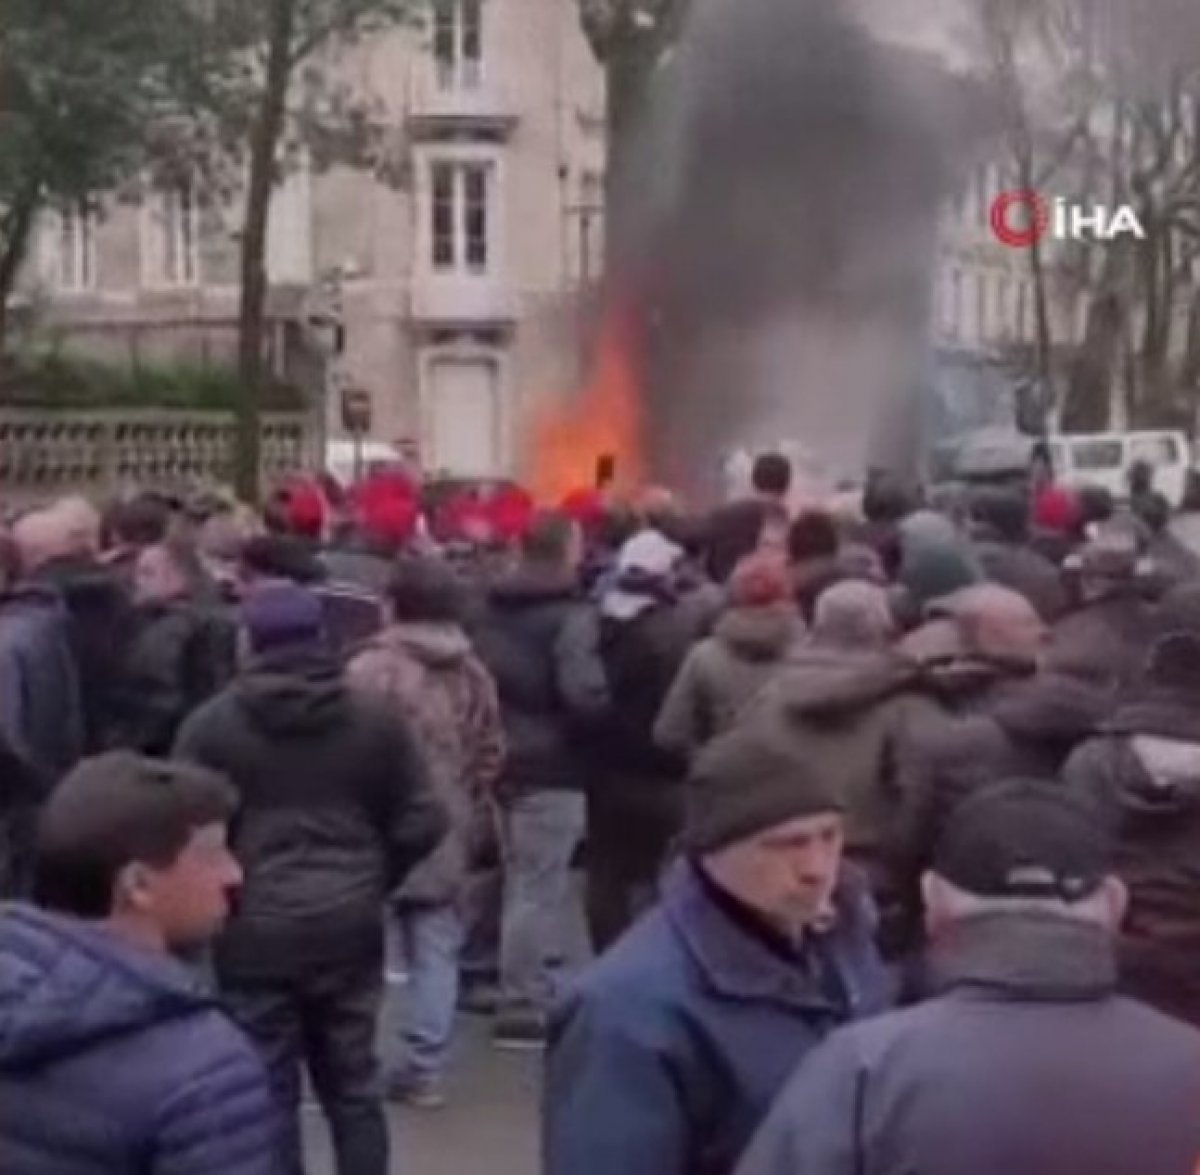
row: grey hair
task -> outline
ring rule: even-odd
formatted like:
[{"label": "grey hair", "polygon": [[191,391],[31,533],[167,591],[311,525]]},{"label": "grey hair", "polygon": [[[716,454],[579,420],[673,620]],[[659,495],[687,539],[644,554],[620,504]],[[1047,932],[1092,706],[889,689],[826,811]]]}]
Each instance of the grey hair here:
[{"label": "grey hair", "polygon": [[937,874],[927,874],[924,884],[926,904],[949,921],[962,921],[997,914],[1038,914],[1111,929],[1113,910],[1110,891],[1104,886],[1078,902],[1055,899],[981,896],[962,890]]}]

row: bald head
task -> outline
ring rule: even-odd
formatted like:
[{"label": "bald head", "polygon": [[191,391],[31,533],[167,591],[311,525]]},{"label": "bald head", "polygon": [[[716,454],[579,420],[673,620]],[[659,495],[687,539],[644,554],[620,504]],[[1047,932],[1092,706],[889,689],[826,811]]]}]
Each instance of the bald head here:
[{"label": "bald head", "polygon": [[51,507],[30,513],[18,520],[12,530],[12,538],[15,545],[21,570],[26,574],[33,573],[49,562],[73,553],[72,530],[69,519]]},{"label": "bald head", "polygon": [[977,656],[1037,664],[1045,645],[1048,630],[1030,601],[1017,592],[991,583],[964,589],[947,602],[947,611],[957,622],[965,650]]}]

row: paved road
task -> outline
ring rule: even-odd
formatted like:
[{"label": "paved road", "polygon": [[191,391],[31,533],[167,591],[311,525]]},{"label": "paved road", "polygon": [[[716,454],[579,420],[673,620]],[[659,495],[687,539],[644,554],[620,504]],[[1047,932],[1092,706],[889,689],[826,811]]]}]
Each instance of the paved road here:
[{"label": "paved road", "polygon": [[[538,1175],[538,1096],[541,1061],[540,1055],[503,1053],[492,1049],[486,1037],[487,1021],[466,1016],[460,1027],[459,1050],[449,1086],[450,1104],[441,1111],[391,1110],[392,1156],[391,1171],[403,1175]],[[319,1109],[311,1105],[304,1110],[309,1154],[309,1175],[335,1175],[327,1135]]]}]

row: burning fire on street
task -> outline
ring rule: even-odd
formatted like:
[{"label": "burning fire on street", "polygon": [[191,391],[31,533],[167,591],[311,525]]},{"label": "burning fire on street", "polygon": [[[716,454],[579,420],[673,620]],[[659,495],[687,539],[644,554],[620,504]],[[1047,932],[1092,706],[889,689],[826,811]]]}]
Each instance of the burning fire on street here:
[{"label": "burning fire on street", "polygon": [[612,489],[629,490],[640,485],[645,478],[643,368],[638,324],[629,309],[619,306],[609,309],[600,327],[589,381],[573,395],[558,401],[535,425],[528,461],[527,483],[537,501],[555,505],[572,492],[596,485],[598,470],[608,461],[613,469]]}]

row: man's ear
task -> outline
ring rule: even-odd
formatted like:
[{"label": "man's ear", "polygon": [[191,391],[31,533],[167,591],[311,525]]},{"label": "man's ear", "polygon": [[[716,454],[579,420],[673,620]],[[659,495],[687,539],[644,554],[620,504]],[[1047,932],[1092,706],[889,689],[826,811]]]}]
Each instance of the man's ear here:
[{"label": "man's ear", "polygon": [[113,905],[114,911],[145,912],[152,904],[152,888],[150,883],[149,872],[145,865],[138,863],[131,863],[122,869],[118,875],[114,886]]}]

